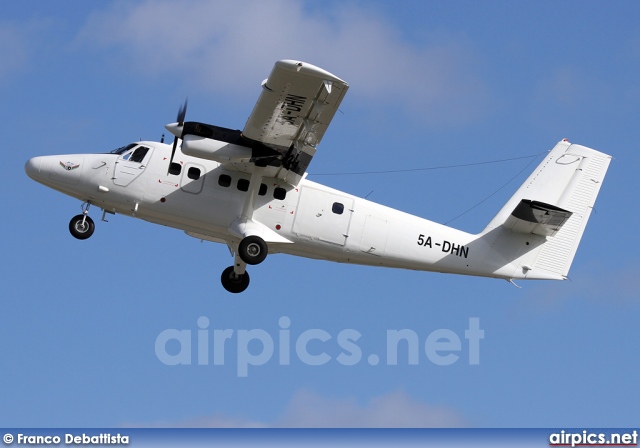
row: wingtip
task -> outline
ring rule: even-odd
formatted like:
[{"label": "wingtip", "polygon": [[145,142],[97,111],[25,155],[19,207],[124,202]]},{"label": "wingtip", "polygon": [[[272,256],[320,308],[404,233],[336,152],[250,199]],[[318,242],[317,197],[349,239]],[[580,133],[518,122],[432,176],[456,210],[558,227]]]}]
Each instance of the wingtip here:
[{"label": "wingtip", "polygon": [[276,67],[292,71],[300,72],[334,82],[339,82],[348,85],[345,81],[326,70],[312,64],[296,60],[284,59],[276,62]]}]

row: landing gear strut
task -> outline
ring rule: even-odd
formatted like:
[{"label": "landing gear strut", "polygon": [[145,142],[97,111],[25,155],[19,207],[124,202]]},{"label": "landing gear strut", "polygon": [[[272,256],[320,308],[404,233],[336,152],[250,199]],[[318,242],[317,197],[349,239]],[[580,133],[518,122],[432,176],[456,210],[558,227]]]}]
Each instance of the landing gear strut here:
[{"label": "landing gear strut", "polygon": [[222,272],[221,281],[223,286],[228,292],[233,293],[238,293],[242,292],[248,288],[250,280],[249,273],[245,270],[243,274],[236,274],[235,271],[234,266],[230,266]]},{"label": "landing gear strut", "polygon": [[[257,265],[264,261],[268,253],[268,246],[264,239],[256,235],[251,235],[243,237],[239,243],[236,251],[234,246],[230,244],[229,249],[233,256],[235,251],[234,265],[229,267],[224,270],[221,276],[221,281],[223,286],[228,292],[235,293],[243,292],[248,287],[250,280],[249,274],[246,270],[246,265]],[[249,184],[250,186],[245,199],[242,212],[238,219],[232,223],[236,235],[245,235],[251,232],[246,232],[247,228],[251,229],[251,225],[256,225],[252,219],[255,208],[255,200],[258,194],[265,168],[265,166],[256,165],[251,175]]]},{"label": "landing gear strut", "polygon": [[90,205],[89,201],[83,207],[84,209],[82,214],[77,215],[72,218],[69,224],[69,230],[72,236],[79,240],[83,240],[91,237],[94,232],[95,228],[94,221],[88,216],[88,212]]},{"label": "landing gear strut", "polygon": [[[243,238],[240,242],[237,251],[235,252],[234,265],[229,267],[224,270],[221,276],[221,281],[224,288],[231,293],[239,293],[245,291],[249,285],[250,281],[250,277],[246,269],[247,265],[255,265],[261,263],[267,257],[267,244],[263,239],[254,235]],[[231,246],[229,246],[230,252],[234,254]]]}]

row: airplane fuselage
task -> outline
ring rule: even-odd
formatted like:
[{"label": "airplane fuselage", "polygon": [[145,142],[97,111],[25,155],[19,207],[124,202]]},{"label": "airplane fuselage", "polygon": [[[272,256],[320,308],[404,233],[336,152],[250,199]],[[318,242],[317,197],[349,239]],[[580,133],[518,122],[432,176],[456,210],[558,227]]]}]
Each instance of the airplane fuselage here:
[{"label": "airplane fuselage", "polygon": [[[526,277],[518,262],[518,254],[514,253],[510,260],[504,260],[492,247],[497,237],[470,234],[354,196],[303,178],[296,187],[276,178],[263,178],[254,206],[253,220],[264,226],[264,232],[269,232],[269,253],[282,253],[337,262],[495,277],[509,279]],[[232,230],[242,211],[249,186],[250,174],[229,170],[217,162],[187,156],[179,152],[174,160],[182,166],[178,174],[168,173],[171,146],[163,143],[142,141],[136,144],[148,149],[141,160],[125,160],[118,154],[87,154],[37,157],[27,162],[26,171],[34,179],[54,189],[111,213],[122,214],[182,230],[192,237],[228,244],[232,248],[242,238]],[[540,238],[533,235],[512,234],[511,239],[522,240],[519,245],[523,252]]]}]

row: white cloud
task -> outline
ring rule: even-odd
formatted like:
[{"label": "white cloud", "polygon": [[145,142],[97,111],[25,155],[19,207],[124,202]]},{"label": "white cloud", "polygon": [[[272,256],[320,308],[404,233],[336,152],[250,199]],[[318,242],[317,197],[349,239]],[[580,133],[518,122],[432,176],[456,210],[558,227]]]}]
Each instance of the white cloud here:
[{"label": "white cloud", "polygon": [[149,425],[131,425],[137,427],[168,427],[245,428],[275,427],[284,428],[383,428],[461,427],[466,425],[465,420],[456,412],[448,408],[428,405],[413,399],[403,392],[396,392],[372,398],[367,404],[362,405],[352,398],[341,399],[324,397],[312,392],[302,390],[295,394],[281,417],[271,422],[259,422],[217,414],[210,417],[193,418],[176,423],[156,423]]},{"label": "white cloud", "polygon": [[64,24],[56,18],[48,17],[42,17],[37,15],[23,19],[0,19],[0,81],[2,81],[0,88],[14,88],[13,81],[20,76],[34,74],[40,75],[47,74],[52,55],[59,58],[59,49],[65,46],[60,42],[65,37],[56,29]]},{"label": "white cloud", "polygon": [[4,80],[8,76],[24,68],[28,61],[27,30],[23,28],[10,24],[4,23],[0,23],[0,80]]},{"label": "white cloud", "polygon": [[569,66],[564,66],[557,68],[549,73],[542,75],[534,90],[534,102],[547,106],[552,105],[561,108],[576,109],[588,106],[597,105],[602,108],[614,99],[613,86],[603,82],[584,72]]},{"label": "white cloud", "polygon": [[567,309],[577,303],[584,305],[601,305],[606,304],[608,308],[621,310],[621,312],[626,312],[636,307],[640,301],[640,297],[637,292],[637,274],[639,266],[639,262],[631,262],[628,266],[618,267],[613,267],[605,265],[598,261],[581,266],[582,272],[578,273],[570,272],[570,277],[574,281],[558,282],[548,282],[530,287],[525,287],[523,298],[513,305],[514,317],[527,319],[533,316],[555,315],[566,313]]},{"label": "white cloud", "polygon": [[395,428],[406,427],[455,427],[464,426],[464,420],[455,412],[447,408],[428,405],[410,398],[406,393],[397,392],[372,398],[366,405],[360,405],[353,399],[331,399],[306,391],[299,391],[294,396],[281,420],[276,426],[287,427],[389,427]]},{"label": "white cloud", "polygon": [[92,15],[78,35],[80,44],[113,49],[123,54],[125,64],[148,76],[169,74],[180,77],[185,82],[213,92],[237,95],[255,94],[257,85],[267,76],[274,62],[283,58],[299,59],[325,68],[349,82],[353,88],[350,94],[386,107],[408,107],[425,115],[427,119],[446,123],[465,121],[477,118],[488,102],[487,89],[477,72],[477,58],[470,43],[460,38],[438,38],[429,43],[418,44],[405,41],[398,30],[364,7],[338,3],[328,12],[312,14],[304,10],[304,3],[281,0],[266,2],[255,0],[197,1],[171,1],[163,0],[136,4],[120,3]]},{"label": "white cloud", "polygon": [[270,426],[263,423],[225,416],[220,414],[217,414],[212,416],[188,419],[175,423],[161,422],[157,422],[149,424],[142,424],[123,425],[127,427],[166,428],[168,427],[175,428],[265,428]]},{"label": "white cloud", "polygon": [[611,266],[603,264],[599,261],[585,266],[584,271],[574,292],[574,297],[582,300],[587,299],[595,303],[603,302],[613,306],[625,308],[636,306],[640,303],[640,298],[637,287],[637,274],[640,267],[640,262],[632,259],[629,263],[623,266]]}]

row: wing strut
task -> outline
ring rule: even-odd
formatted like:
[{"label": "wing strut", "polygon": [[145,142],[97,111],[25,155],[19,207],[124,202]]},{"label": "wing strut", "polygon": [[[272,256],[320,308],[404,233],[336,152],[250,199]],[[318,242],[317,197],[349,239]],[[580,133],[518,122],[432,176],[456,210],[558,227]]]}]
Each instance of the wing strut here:
[{"label": "wing strut", "polygon": [[243,208],[241,218],[246,221],[251,221],[252,219],[255,208],[255,201],[259,191],[265,169],[265,167],[259,166],[256,165],[254,169],[251,174],[250,183],[249,188],[247,192],[247,196],[243,205]]},{"label": "wing strut", "polygon": [[[241,214],[233,221],[228,229],[230,233],[240,240],[244,240],[248,237],[259,237],[266,243],[293,243],[291,241],[253,218],[256,207],[256,201],[264,174],[266,167],[256,165],[251,175],[249,188],[244,202]],[[241,254],[243,249],[242,244],[233,244],[234,249],[240,249]],[[248,264],[258,264],[256,263],[248,262]]]}]

